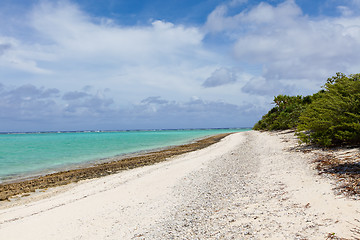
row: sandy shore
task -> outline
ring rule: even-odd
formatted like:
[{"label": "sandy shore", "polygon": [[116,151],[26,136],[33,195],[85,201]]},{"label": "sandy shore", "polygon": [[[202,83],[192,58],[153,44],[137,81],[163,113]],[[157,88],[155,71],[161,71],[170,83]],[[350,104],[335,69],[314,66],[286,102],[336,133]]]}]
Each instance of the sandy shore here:
[{"label": "sandy shore", "polygon": [[28,179],[15,181],[10,183],[0,184],[0,201],[8,200],[14,196],[19,195],[28,195],[33,192],[44,189],[65,185],[87,179],[91,179],[105,176],[120,172],[121,171],[153,164],[164,161],[171,157],[204,148],[219,141],[223,138],[232,133],[224,133],[197,140],[197,141],[182,145],[169,147],[162,150],[156,150],[144,153],[139,153],[128,156],[122,156],[122,155],[103,160],[103,163],[87,166],[83,166],[79,168],[67,170]]},{"label": "sandy shore", "polygon": [[321,239],[360,238],[360,202],[355,200],[334,194],[332,180],[318,175],[312,162],[315,157],[312,153],[305,154],[294,149],[296,142],[292,134],[262,133],[252,131],[233,134],[206,148],[174,157],[171,160],[106,176],[54,188],[9,202],[0,202],[0,239]]}]

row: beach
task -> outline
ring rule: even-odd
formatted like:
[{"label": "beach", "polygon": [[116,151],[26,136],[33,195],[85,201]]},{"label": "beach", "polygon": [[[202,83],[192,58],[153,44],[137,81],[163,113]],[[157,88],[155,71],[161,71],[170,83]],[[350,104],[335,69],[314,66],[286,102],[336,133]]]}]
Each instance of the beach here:
[{"label": "beach", "polygon": [[150,165],[140,167],[97,178],[88,179],[39,191],[20,197],[13,197],[8,201],[0,201],[0,239],[360,239],[360,202],[356,199],[340,195],[333,189],[337,184],[334,179],[318,174],[313,162],[316,157],[315,151],[305,153],[297,148],[297,140],[292,132],[280,132],[274,133],[249,131],[229,135],[212,145],[176,156],[167,156],[166,160]]}]

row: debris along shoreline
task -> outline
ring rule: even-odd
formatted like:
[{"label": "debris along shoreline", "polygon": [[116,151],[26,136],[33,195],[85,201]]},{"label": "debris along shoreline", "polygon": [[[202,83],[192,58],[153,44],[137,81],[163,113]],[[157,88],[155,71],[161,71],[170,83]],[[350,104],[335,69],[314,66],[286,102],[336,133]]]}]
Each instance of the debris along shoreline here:
[{"label": "debris along shoreline", "polygon": [[0,210],[0,239],[138,239],[303,239],[360,239],[360,227],[359,223],[360,202],[354,199],[334,194],[335,179],[324,175],[319,175],[314,160],[318,156],[315,149],[311,152],[305,153],[293,133],[248,131],[233,134],[206,148],[180,155],[159,163],[77,183],[24,197],[14,198],[9,202],[5,202]]},{"label": "debris along shoreline", "polygon": [[316,168],[320,175],[331,175],[337,181],[337,185],[334,189],[338,194],[342,194],[356,199],[360,199],[360,152],[359,148],[352,147],[350,148],[340,148],[323,151],[318,151],[318,157],[314,161],[316,164]]},{"label": "debris along shoreline", "polygon": [[225,133],[212,136],[187,144],[178,146],[170,147],[166,149],[158,151],[149,152],[145,154],[131,157],[118,159],[116,158],[110,158],[111,161],[94,165],[89,167],[58,172],[39,177],[18,182],[0,184],[0,201],[9,200],[9,198],[16,195],[34,192],[38,189],[45,189],[77,182],[81,180],[96,178],[109,175],[124,170],[153,164],[164,161],[168,158],[174,156],[204,148],[219,141],[232,133]]}]

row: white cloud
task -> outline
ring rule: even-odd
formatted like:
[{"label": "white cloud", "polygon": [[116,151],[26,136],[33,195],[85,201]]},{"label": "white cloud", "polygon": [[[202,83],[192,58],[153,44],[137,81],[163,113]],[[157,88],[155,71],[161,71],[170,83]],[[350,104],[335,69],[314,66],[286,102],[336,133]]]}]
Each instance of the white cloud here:
[{"label": "white cloud", "polygon": [[228,84],[235,83],[237,80],[236,74],[234,70],[229,69],[225,68],[221,68],[214,71],[209,78],[207,78],[203,84],[204,87],[214,87],[223,85]]},{"label": "white cloud", "polygon": [[225,15],[227,12],[227,6],[223,5],[219,5],[215,10],[211,12],[207,19],[206,27],[209,31],[214,32],[218,32],[226,30],[228,28],[232,28],[233,22],[231,18],[226,18]]},{"label": "white cloud", "polygon": [[[39,5],[35,5],[29,17],[29,23],[33,32],[27,33],[37,37],[33,55],[32,61],[41,69],[48,71],[52,75],[42,77],[36,76],[38,84],[55,87],[68,91],[72,88],[80,88],[85,85],[90,85],[100,88],[104,86],[112,89],[115,101],[131,103],[139,101],[146,96],[155,96],[165,92],[166,97],[174,96],[178,100],[184,100],[202,89],[201,84],[219,65],[217,61],[222,57],[217,53],[206,49],[203,43],[204,33],[197,27],[180,25],[158,20],[153,21],[147,25],[133,26],[123,26],[108,19],[93,18],[81,11],[77,5],[61,1],[57,2],[44,1]],[[33,46],[18,40],[20,42],[16,48],[20,51],[25,48],[29,49]]]},{"label": "white cloud", "polygon": [[[86,85],[91,85],[97,88],[111,88],[112,97],[117,104],[122,105],[135,103],[147,96],[161,96],[181,101],[198,94],[203,89],[201,83],[214,71],[222,65],[217,62],[223,58],[217,53],[207,49],[203,42],[205,34],[199,27],[188,26],[157,20],[153,21],[147,25],[131,26],[124,26],[109,19],[95,18],[82,11],[79,6],[68,1],[41,1],[22,19],[28,24],[23,36],[12,36],[7,34],[7,41],[1,46],[11,46],[10,50],[4,47],[0,59],[0,69],[6,77],[13,78],[14,84],[19,85],[31,82],[38,86],[46,86],[60,89],[67,92],[73,89],[80,89]],[[0,31],[0,35],[6,35]]]},{"label": "white cloud", "polygon": [[[312,93],[318,91],[328,77],[339,71],[346,73],[357,73],[360,62],[357,54],[360,50],[360,19],[357,15],[356,0],[337,6],[344,13],[337,17],[322,17],[313,18],[303,13],[294,0],[288,0],[276,5],[264,3],[245,5],[246,0],[232,0],[220,5],[210,13],[204,26],[195,26],[170,23],[165,20],[153,20],[146,25],[126,26],[111,19],[94,17],[83,11],[81,7],[68,1],[41,1],[18,19],[15,26],[11,20],[5,30],[0,28],[0,70],[2,74],[2,110],[12,112],[12,119],[49,119],[56,116],[60,119],[73,119],[72,125],[78,120],[94,118],[93,127],[100,123],[107,128],[118,125],[112,119],[116,119],[126,128],[131,123],[154,125],[155,120],[164,123],[166,119],[174,125],[186,122],[205,122],[205,115],[216,117],[227,123],[238,123],[236,119],[245,119],[244,114],[255,123],[261,111],[266,112],[274,95],[280,93],[287,94]],[[35,91],[25,100],[10,91],[26,86],[26,92],[31,92],[28,83],[40,92]],[[47,89],[57,89],[59,93],[43,97]],[[11,30],[20,27],[23,31],[12,34]],[[0,16],[4,22],[7,16],[3,12]],[[193,95],[199,98],[190,100]],[[99,90],[108,88],[112,91]],[[236,9],[244,9],[235,13]],[[6,89],[13,85],[12,90]]]},{"label": "white cloud", "polygon": [[[8,32],[2,34],[0,29],[1,58],[0,63],[8,72],[11,68],[29,73],[51,73],[52,82],[61,81],[70,77],[65,74],[70,72],[80,82],[78,86],[85,85],[84,81],[98,80],[107,81],[115,76],[120,74],[130,68],[135,69],[136,72],[144,72],[146,76],[161,75],[166,69],[173,68],[172,75],[176,75],[176,68],[186,66],[188,71],[193,71],[196,66],[202,67],[209,63],[214,54],[204,48],[202,42],[204,35],[199,28],[190,26],[176,25],[165,21],[155,20],[151,24],[143,26],[122,26],[108,19],[93,18],[80,10],[78,6],[68,1],[41,1],[21,20],[28,25],[22,36],[9,36]],[[44,79],[40,84],[47,84]],[[140,81],[147,81],[146,77]],[[134,78],[128,75],[128,79]]]},{"label": "white cloud", "polygon": [[221,101],[207,101],[197,97],[193,97],[186,101],[171,101],[163,99],[159,97],[153,97],[144,99],[141,104],[133,106],[126,115],[131,116],[138,121],[146,122],[148,124],[152,124],[153,128],[174,128],[178,127],[182,128],[203,127],[224,127],[247,126],[252,124],[248,117],[255,115],[260,116],[259,112],[254,111],[254,105],[243,105],[239,106]]},{"label": "white cloud", "polygon": [[345,17],[350,16],[354,14],[353,10],[347,6],[338,6],[337,8],[341,13],[344,17],[345,15]]},{"label": "white cloud", "polygon": [[259,111],[254,111],[254,105],[240,105],[230,104],[223,101],[212,101],[204,100],[198,97],[193,97],[184,101],[167,100],[159,96],[147,97],[138,103],[130,104],[125,107],[120,107],[114,104],[109,91],[89,91],[85,92],[81,91],[63,92],[57,89],[40,88],[33,85],[25,85],[13,88],[6,85],[0,84],[0,117],[2,124],[0,131],[23,131],[24,123],[28,126],[37,122],[37,127],[31,130],[59,130],[59,123],[62,130],[91,129],[125,129],[148,128],[181,128],[204,127],[231,127],[248,126],[252,124],[250,119],[254,114],[259,115]]},{"label": "white cloud", "polygon": [[343,17],[347,17],[354,16],[358,15],[358,13],[360,9],[360,1],[358,0],[350,0],[343,2],[344,1],[339,1],[341,5],[339,5],[335,8],[342,14]]},{"label": "white cloud", "polygon": [[123,26],[114,24],[108,21],[93,19],[78,9],[77,5],[60,2],[56,3],[44,2],[32,11],[32,25],[44,39],[55,46],[56,56],[66,58],[74,58],[83,61],[86,55],[91,62],[95,57],[109,64],[115,61],[119,63],[136,64],[147,62],[153,63],[169,59],[173,56],[183,52],[192,52],[198,50],[193,47],[198,47],[201,43],[203,36],[197,29],[192,27],[176,26],[171,23],[158,20],[154,21],[148,26]]},{"label": "white cloud", "polygon": [[0,67],[9,68],[13,68],[17,71],[18,70],[39,74],[49,73],[49,71],[38,66],[37,60],[44,58],[43,54],[36,52],[36,46],[29,47],[23,44],[18,40],[14,38],[5,36],[6,37],[0,35]]},{"label": "white cloud", "polygon": [[357,55],[360,50],[360,18],[355,16],[350,17],[344,16],[336,18],[326,17],[313,19],[303,13],[293,0],[288,0],[274,7],[266,3],[262,3],[247,11],[243,11],[233,16],[227,16],[224,5],[215,10],[209,16],[207,24],[209,31],[223,31],[235,41],[233,50],[234,54],[239,61],[245,61],[263,65],[262,77],[270,81],[276,80],[299,81],[306,79],[313,79],[321,83],[328,77],[339,71],[352,74],[360,64],[360,60]]},{"label": "white cloud", "polygon": [[48,116],[56,117],[58,109],[54,100],[58,97],[59,93],[59,89],[52,89],[38,88],[32,85],[28,84],[14,88],[8,88],[7,86],[1,85],[0,92],[0,117],[3,121],[8,119],[12,121],[16,119],[21,120],[37,120],[50,117]]},{"label": "white cloud", "polygon": [[85,92],[73,91],[74,92],[69,92],[65,94],[64,93],[63,100],[68,100],[68,101],[81,99],[82,98],[90,96],[91,95]]},{"label": "white cloud", "polygon": [[221,5],[216,8],[213,12],[209,14],[206,24],[206,29],[211,32],[229,31],[226,33],[230,36],[247,33],[249,31],[256,30],[259,25],[263,24],[272,29],[272,24],[276,23],[275,24],[284,26],[288,26],[296,23],[296,18],[301,16],[302,12],[300,8],[295,4],[294,0],[287,0],[275,7],[267,3],[263,2],[249,10],[245,10],[235,15],[231,16],[227,16],[227,13],[230,6],[225,5]]}]

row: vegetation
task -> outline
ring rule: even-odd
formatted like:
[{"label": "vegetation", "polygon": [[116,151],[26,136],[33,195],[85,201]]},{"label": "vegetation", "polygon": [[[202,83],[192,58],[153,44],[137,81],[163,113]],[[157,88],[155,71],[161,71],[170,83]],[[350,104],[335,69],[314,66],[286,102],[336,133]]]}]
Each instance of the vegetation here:
[{"label": "vegetation", "polygon": [[301,96],[297,96],[278,95],[274,99],[275,106],[265,115],[262,118],[253,128],[255,130],[280,130],[291,129],[297,127],[301,113],[305,110],[306,106],[311,103],[312,100],[310,96],[303,97]]},{"label": "vegetation", "polygon": [[270,130],[295,129],[303,142],[317,144],[323,146],[333,146],[345,144],[360,144],[360,74],[355,74],[348,77],[341,73],[337,73],[336,75],[328,79],[324,87],[324,89],[313,95],[304,97],[300,96],[288,96],[280,95],[274,98],[275,107],[268,112],[254,127],[255,130]]},{"label": "vegetation", "polygon": [[348,77],[338,72],[337,75],[328,79],[328,80],[324,87],[325,91],[322,96],[309,105],[300,117],[300,123],[298,127],[299,136],[303,141],[317,144],[325,146],[329,146],[345,144],[360,144],[360,74],[352,75]]}]

